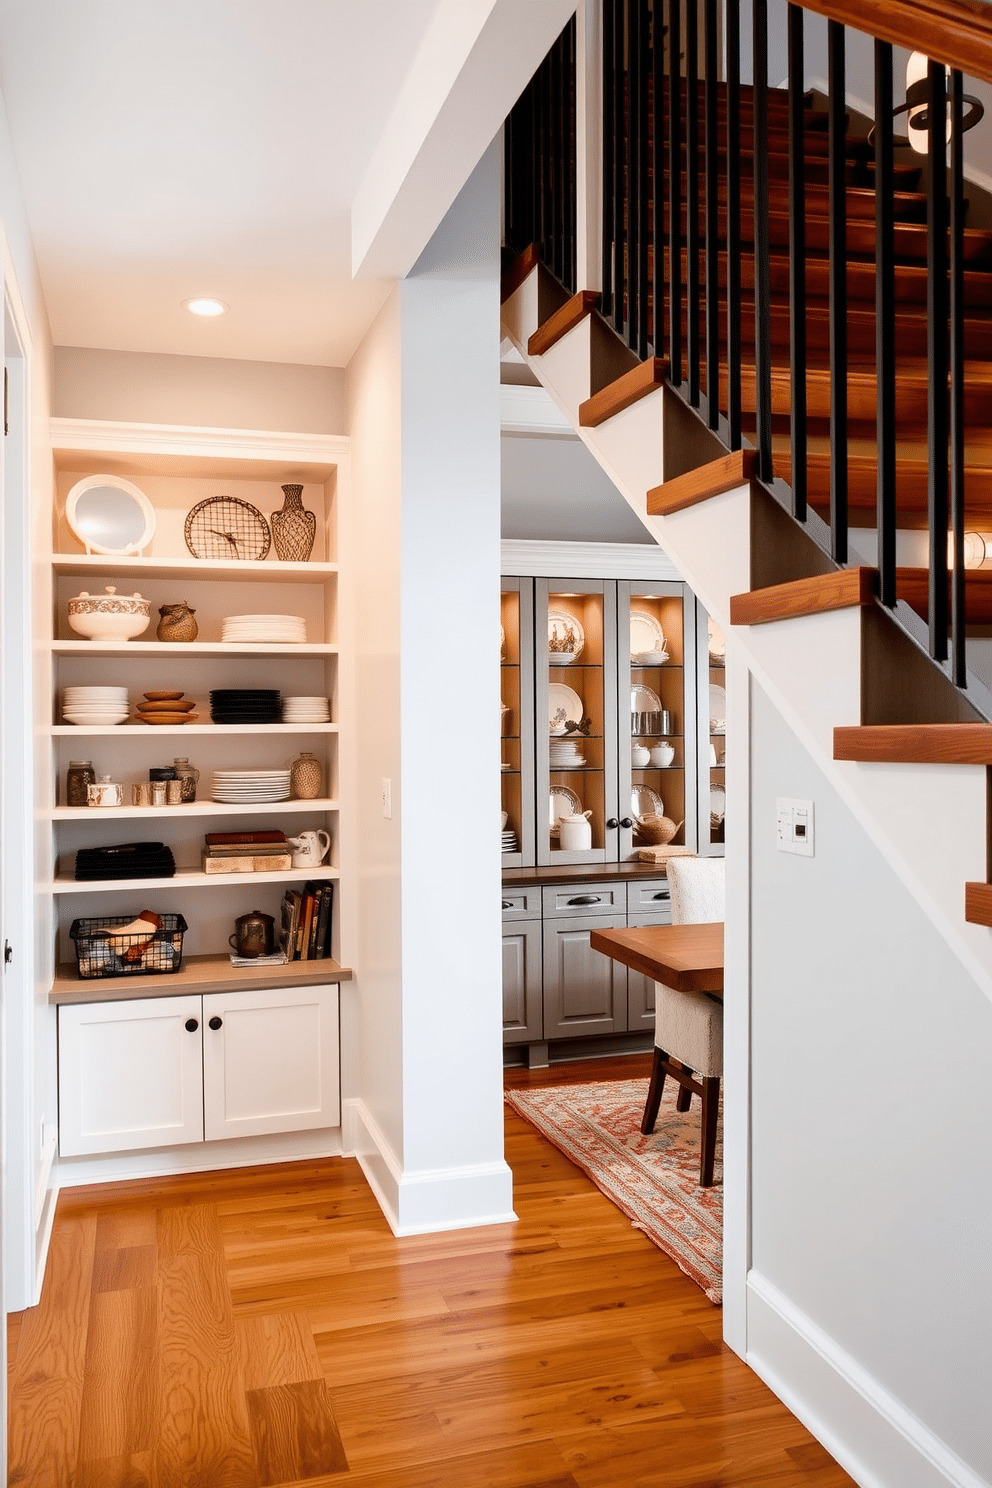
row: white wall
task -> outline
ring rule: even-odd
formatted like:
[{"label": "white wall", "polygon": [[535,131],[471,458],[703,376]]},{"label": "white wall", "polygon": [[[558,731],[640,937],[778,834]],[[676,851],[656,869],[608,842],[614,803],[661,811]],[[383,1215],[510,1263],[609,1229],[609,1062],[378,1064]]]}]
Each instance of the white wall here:
[{"label": "white wall", "polygon": [[[349,369],[358,581],[359,943],[356,949],[362,1056],[360,1093],[350,1106],[347,1132],[396,1230],[403,1232],[476,1224],[511,1215],[509,1173],[502,1159],[501,995],[499,942],[498,731],[488,727],[498,702],[498,649],[494,644],[499,588],[499,335],[498,155],[493,148],[476,170],[409,277],[398,286]],[[380,795],[383,776],[392,782],[392,819],[383,820]]]},{"label": "white wall", "polygon": [[339,435],[347,431],[345,376],[342,368],[248,361],[236,359],[113,351],[92,348],[56,347],[54,357],[54,410],[55,416]]},{"label": "white wall", "polygon": [[[992,1225],[992,1009],[760,688],[752,686],[751,923],[752,948],[751,1065],[752,1256],[749,1358],[762,1372],[785,1373],[789,1400],[861,1481],[896,1485],[992,1481],[988,1402],[992,1397],[992,1298],[987,1283]],[[940,1464],[946,1476],[899,1476],[895,1443],[859,1427],[854,1397],[842,1415],[846,1440],[830,1440],[838,1422],[819,1416],[825,1399],[783,1351],[767,1310],[768,1296],[795,1332],[859,1383],[859,1392]],[[815,802],[815,856],[810,860],[778,853],[775,844],[776,797],[802,797]],[[920,851],[926,852],[926,822],[920,821]]]}]

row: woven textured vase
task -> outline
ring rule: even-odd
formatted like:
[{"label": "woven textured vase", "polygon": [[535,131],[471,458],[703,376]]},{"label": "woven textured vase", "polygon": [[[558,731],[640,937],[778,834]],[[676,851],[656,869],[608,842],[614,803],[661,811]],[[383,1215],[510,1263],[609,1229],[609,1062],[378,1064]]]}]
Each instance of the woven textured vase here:
[{"label": "woven textured vase", "polygon": [[281,561],[302,562],[309,559],[314,543],[316,531],[316,515],[302,506],[302,485],[286,484],[281,487],[284,494],[284,503],[282,508],[271,515],[270,523],[276,554]]},{"label": "woven textured vase", "polygon": [[297,799],[315,799],[320,795],[322,783],[322,768],[315,754],[303,752],[294,759],[291,769],[291,787],[293,797]]},{"label": "woven textured vase", "polygon": [[195,617],[195,610],[186,602],[162,606],[159,610],[160,618],[156,633],[159,640],[165,642],[189,642],[195,640],[198,634],[198,627]]}]

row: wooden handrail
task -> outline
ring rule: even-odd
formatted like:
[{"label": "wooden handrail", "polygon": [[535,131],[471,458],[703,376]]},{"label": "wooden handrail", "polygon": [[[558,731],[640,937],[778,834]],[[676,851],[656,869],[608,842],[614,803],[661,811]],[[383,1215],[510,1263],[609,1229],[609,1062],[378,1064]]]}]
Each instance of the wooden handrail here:
[{"label": "wooden handrail", "polygon": [[933,60],[958,69],[972,77],[992,83],[992,7],[983,0],[798,0],[803,8],[885,41],[922,51]]}]

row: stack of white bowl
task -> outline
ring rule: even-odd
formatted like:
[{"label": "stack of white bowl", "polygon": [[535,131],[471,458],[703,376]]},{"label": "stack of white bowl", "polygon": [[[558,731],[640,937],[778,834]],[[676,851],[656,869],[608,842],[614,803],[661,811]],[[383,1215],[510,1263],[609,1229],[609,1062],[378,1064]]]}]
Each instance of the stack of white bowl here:
[{"label": "stack of white bowl", "polygon": [[77,686],[65,688],[63,692],[63,716],[66,721],[75,725],[92,727],[111,726],[123,723],[129,717],[128,692],[126,687],[100,686]]},{"label": "stack of white bowl", "polygon": [[317,723],[330,721],[330,703],[325,696],[284,696],[282,700],[282,720],[286,723]]}]

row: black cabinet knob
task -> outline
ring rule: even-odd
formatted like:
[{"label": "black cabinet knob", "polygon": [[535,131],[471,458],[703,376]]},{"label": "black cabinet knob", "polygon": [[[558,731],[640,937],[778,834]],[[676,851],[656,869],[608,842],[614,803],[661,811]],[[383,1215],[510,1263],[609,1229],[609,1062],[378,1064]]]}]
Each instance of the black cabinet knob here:
[{"label": "black cabinet knob", "polygon": [[632,819],[628,817],[623,817],[619,824],[624,830],[629,830],[633,827],[633,823]]},{"label": "black cabinet knob", "polygon": [[611,817],[606,822],[607,829],[616,830],[620,824],[617,818]]},{"label": "black cabinet knob", "polygon": [[199,1024],[198,1020],[194,1017],[189,1017],[184,1024],[186,1031],[191,1032],[191,1033],[197,1031]]},{"label": "black cabinet knob", "polygon": [[222,1027],[222,1020],[219,1016],[215,1016],[209,1019],[208,1027],[215,1032]]},{"label": "black cabinet knob", "polygon": [[508,910],[514,907],[512,901],[502,900],[502,910]]}]

